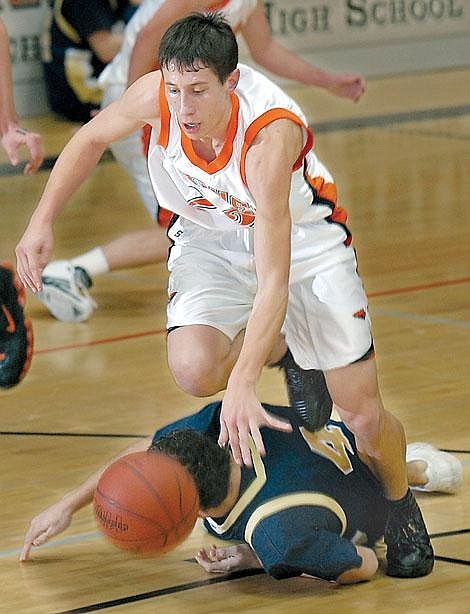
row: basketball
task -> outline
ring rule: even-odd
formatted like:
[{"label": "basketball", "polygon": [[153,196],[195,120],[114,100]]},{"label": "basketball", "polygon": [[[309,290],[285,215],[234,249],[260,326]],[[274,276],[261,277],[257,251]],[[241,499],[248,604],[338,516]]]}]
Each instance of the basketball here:
[{"label": "basketball", "polygon": [[107,539],[116,547],[142,555],[163,554],[174,548],[188,536],[195,525],[199,508],[199,500],[194,480],[187,470],[177,461],[164,454],[146,451],[129,454],[120,458],[107,467],[100,478],[94,496],[94,508],[98,526]]}]

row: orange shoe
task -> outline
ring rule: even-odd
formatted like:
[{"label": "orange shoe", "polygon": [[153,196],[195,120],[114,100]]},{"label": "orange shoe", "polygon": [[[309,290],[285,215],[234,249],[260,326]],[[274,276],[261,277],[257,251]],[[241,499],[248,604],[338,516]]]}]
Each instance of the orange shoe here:
[{"label": "orange shoe", "polygon": [[18,384],[26,374],[30,367],[33,350],[33,335],[31,322],[24,317],[23,309],[25,301],[25,292],[16,275],[11,262],[0,262],[0,387],[9,388]]}]

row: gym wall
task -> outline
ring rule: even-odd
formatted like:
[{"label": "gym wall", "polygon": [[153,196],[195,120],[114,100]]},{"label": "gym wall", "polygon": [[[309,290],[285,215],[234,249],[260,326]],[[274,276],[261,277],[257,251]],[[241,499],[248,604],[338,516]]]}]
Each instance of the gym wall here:
[{"label": "gym wall", "polygon": [[[265,0],[266,12],[274,35],[282,44],[318,65],[331,70],[362,72],[367,78],[427,70],[436,70],[470,65],[470,0]],[[20,116],[41,115],[48,111],[43,83],[39,49],[41,26],[47,7],[47,0],[0,0],[0,14],[8,28],[11,47],[16,104]],[[242,42],[241,47],[241,60],[250,63],[249,58]]]}]

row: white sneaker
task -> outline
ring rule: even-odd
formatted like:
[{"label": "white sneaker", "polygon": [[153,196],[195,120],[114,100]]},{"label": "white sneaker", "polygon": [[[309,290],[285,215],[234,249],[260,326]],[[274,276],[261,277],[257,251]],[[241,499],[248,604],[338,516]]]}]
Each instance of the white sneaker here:
[{"label": "white sneaker", "polygon": [[461,462],[454,456],[448,453],[440,451],[430,444],[421,442],[412,443],[407,446],[406,457],[407,462],[410,461],[420,460],[427,463],[425,474],[428,480],[425,486],[413,487],[414,490],[432,492],[440,492],[454,494],[458,492],[462,486],[463,482],[463,468]]},{"label": "white sneaker", "polygon": [[97,306],[88,290],[92,284],[91,279],[85,270],[79,267],[74,267],[69,261],[63,260],[51,261],[44,269],[42,274],[43,290],[36,295],[56,319],[66,322],[81,322],[87,320]]}]

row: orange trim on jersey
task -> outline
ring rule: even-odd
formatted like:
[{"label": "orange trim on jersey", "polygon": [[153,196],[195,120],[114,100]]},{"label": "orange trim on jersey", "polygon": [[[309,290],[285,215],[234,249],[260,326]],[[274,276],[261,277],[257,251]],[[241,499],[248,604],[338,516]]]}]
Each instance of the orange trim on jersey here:
[{"label": "orange trim on jersey", "polygon": [[337,204],[337,192],[335,183],[325,181],[325,178],[321,177],[312,177],[305,173],[305,177],[316,193],[319,197],[328,201],[333,205],[332,211],[329,219],[340,224],[345,225],[347,221],[347,211]]},{"label": "orange trim on jersey", "polygon": [[344,244],[348,247],[352,241],[352,237],[350,232],[346,225],[347,219],[347,211],[337,204],[337,192],[335,184],[327,181],[322,177],[312,177],[306,172],[304,172],[304,176],[309,184],[315,192],[315,194],[318,198],[331,204],[331,214],[326,219],[330,222],[336,223],[342,226],[347,235]]},{"label": "orange trim on jersey", "polygon": [[160,84],[159,97],[160,123],[160,133],[158,141],[158,144],[164,148],[168,147],[170,128],[170,111],[166,97],[165,92],[165,85],[162,77]]},{"label": "orange trim on jersey", "polygon": [[148,158],[149,147],[150,143],[150,139],[152,130],[152,126],[149,124],[145,124],[142,129],[141,132],[141,138],[142,150],[145,157],[146,158]]},{"label": "orange trim on jersey", "polygon": [[267,111],[252,122],[246,131],[241,153],[240,170],[242,180],[246,186],[246,169],[245,171],[246,155],[249,148],[260,131],[262,129],[272,122],[279,119],[289,119],[306,130],[307,134],[306,142],[298,158],[294,164],[292,170],[294,172],[300,168],[307,153],[312,149],[314,140],[313,133],[297,115],[285,108],[275,108]]},{"label": "orange trim on jersey", "polygon": [[311,177],[306,171],[305,174],[305,178],[315,191],[318,196],[331,202],[337,208],[337,194],[336,186],[334,183],[325,181],[325,178],[319,176],[315,177]]},{"label": "orange trim on jersey", "polygon": [[157,221],[158,225],[162,227],[163,228],[168,229],[171,221],[174,215],[174,213],[164,208],[159,206],[158,208]]},{"label": "orange trim on jersey", "polygon": [[233,150],[233,142],[237,133],[238,125],[239,99],[233,92],[231,98],[232,109],[224,144],[218,156],[213,160],[208,162],[199,156],[194,149],[192,140],[181,130],[181,144],[185,154],[192,164],[209,174],[213,174],[225,167],[231,157]]}]

